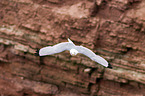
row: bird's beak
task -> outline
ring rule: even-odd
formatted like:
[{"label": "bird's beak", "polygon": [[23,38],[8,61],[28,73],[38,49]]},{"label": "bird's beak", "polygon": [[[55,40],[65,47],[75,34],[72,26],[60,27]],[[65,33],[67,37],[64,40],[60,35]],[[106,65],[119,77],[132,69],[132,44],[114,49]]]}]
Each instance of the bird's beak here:
[{"label": "bird's beak", "polygon": [[70,54],[73,56],[75,56],[75,54]]}]

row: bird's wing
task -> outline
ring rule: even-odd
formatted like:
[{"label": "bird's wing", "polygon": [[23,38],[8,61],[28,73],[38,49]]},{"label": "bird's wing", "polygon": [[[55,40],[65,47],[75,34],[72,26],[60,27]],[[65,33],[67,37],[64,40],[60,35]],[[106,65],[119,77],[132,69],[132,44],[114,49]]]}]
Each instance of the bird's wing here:
[{"label": "bird's wing", "polygon": [[64,43],[60,43],[53,46],[49,46],[42,48],[37,52],[39,52],[39,56],[51,55],[54,54],[59,53],[66,50],[69,50],[75,46],[71,43],[67,42],[62,42]]},{"label": "bird's wing", "polygon": [[100,56],[95,54],[94,52],[87,48],[82,46],[77,46],[75,47],[78,52],[85,55],[91,59],[92,60],[106,67],[108,67],[108,63],[105,59]]}]

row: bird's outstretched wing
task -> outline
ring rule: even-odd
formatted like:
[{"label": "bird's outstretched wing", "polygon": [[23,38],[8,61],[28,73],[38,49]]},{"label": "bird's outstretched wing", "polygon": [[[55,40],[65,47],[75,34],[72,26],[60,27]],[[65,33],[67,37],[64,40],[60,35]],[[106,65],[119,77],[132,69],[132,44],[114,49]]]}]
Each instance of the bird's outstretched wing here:
[{"label": "bird's outstretched wing", "polygon": [[66,50],[69,50],[75,46],[74,44],[67,42],[62,42],[64,43],[60,43],[53,46],[49,46],[42,48],[41,49],[36,51],[36,55],[41,56],[50,55],[62,52]]},{"label": "bird's outstretched wing", "polygon": [[105,59],[100,56],[95,54],[94,52],[87,48],[82,46],[76,46],[76,50],[80,53],[85,55],[91,59],[92,60],[106,67],[112,68],[110,64],[111,63],[108,63]]}]

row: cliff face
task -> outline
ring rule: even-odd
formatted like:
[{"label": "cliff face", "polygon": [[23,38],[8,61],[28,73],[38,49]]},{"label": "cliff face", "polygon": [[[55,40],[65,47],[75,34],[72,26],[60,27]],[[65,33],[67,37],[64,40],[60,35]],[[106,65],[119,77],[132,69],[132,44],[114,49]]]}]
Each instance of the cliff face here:
[{"label": "cliff face", "polygon": [[[145,1],[137,0],[96,0],[96,3],[92,0],[0,0],[0,94],[6,96],[77,96],[144,96],[145,94],[145,30]],[[86,57],[80,54],[74,57],[70,56],[69,52],[66,51],[62,53],[44,57],[38,57],[34,56],[34,53],[37,48],[41,48],[45,46],[67,41],[68,37],[77,45],[84,45],[103,57],[113,65],[113,69],[109,69],[105,68]],[[91,70],[88,73],[87,70]]]}]

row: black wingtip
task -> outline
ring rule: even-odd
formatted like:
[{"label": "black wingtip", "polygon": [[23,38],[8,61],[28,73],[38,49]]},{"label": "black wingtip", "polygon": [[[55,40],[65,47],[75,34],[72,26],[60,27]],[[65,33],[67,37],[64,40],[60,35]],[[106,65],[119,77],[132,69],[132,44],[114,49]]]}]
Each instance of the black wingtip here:
[{"label": "black wingtip", "polygon": [[106,67],[112,69],[112,65],[109,63],[108,62],[108,67]]},{"label": "black wingtip", "polygon": [[39,49],[37,49],[35,53],[35,56],[39,56]]}]

